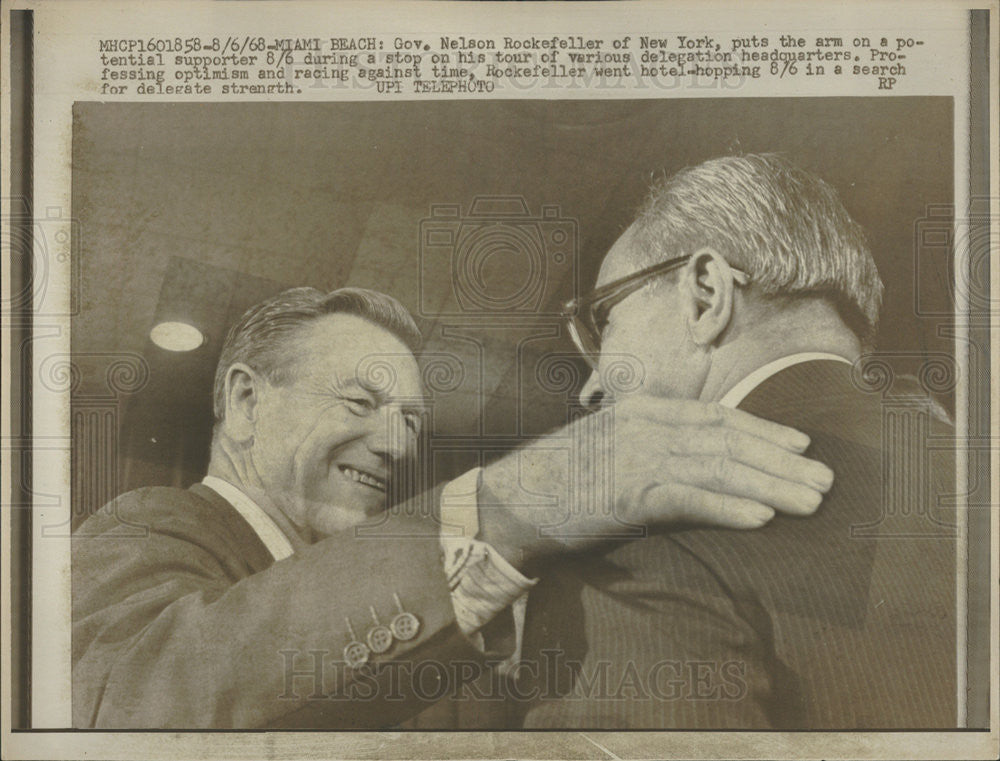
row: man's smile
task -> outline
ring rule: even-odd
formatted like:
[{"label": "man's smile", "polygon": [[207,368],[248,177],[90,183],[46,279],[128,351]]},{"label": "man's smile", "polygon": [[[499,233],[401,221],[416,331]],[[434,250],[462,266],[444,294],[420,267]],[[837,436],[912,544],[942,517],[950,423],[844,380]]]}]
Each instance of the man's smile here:
[{"label": "man's smile", "polygon": [[340,472],[353,481],[377,490],[382,493],[386,493],[387,483],[386,479],[366,470],[343,464],[338,465]]}]

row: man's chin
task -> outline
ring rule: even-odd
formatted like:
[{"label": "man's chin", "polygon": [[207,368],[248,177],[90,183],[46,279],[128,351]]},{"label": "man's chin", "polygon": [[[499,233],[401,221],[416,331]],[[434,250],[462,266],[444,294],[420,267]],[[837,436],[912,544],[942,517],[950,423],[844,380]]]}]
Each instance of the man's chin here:
[{"label": "man's chin", "polygon": [[365,525],[374,525],[380,522],[386,510],[384,503],[378,504],[353,506],[349,508],[326,505],[320,507],[314,515],[311,527],[315,534],[321,538]]}]

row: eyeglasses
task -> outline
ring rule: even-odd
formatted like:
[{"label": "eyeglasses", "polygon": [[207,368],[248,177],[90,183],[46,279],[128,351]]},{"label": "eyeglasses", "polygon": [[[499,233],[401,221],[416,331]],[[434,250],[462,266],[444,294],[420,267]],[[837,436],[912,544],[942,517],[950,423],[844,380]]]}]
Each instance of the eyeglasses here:
[{"label": "eyeglasses", "polygon": [[[665,274],[682,266],[692,258],[690,254],[661,262],[595,289],[589,295],[566,302],[561,315],[567,320],[570,334],[577,348],[593,369],[597,369],[601,347],[601,338],[608,321],[608,316],[612,308],[647,284],[655,277]],[[731,267],[736,283],[746,285],[749,281],[749,276],[740,270]]]}]

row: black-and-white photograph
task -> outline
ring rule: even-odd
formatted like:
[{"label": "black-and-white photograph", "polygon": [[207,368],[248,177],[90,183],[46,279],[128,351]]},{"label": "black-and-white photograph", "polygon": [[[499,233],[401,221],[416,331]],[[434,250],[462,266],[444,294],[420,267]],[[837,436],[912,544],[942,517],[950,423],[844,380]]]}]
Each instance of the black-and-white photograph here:
[{"label": "black-and-white photograph", "polygon": [[0,166],[0,323],[0,536],[5,582],[0,601],[0,742],[14,759],[580,759],[989,759],[1000,750],[997,422],[992,414],[1000,198],[996,197],[998,4],[859,3],[519,2],[242,2],[0,0]]},{"label": "black-and-white photograph", "polygon": [[73,207],[80,231],[79,313],[73,318],[73,357],[88,380],[73,389],[73,722],[80,728],[392,727],[459,729],[879,729],[956,727],[958,721],[954,397],[958,374],[952,339],[938,330],[953,309],[950,248],[934,241],[950,229],[954,179],[949,98],[286,104],[77,104],[73,117]]}]

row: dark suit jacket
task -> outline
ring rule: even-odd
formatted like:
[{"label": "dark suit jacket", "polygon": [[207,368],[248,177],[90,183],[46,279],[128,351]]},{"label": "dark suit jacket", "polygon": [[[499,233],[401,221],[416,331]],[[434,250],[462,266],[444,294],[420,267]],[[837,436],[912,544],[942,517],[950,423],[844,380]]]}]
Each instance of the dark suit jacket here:
[{"label": "dark suit jacket", "polygon": [[955,574],[956,570],[954,515],[938,503],[954,493],[953,443],[936,436],[951,436],[950,428],[935,420],[921,395],[893,400],[856,389],[847,364],[822,361],[795,365],[766,380],[739,407],[801,430],[813,439],[808,455],[832,466],[836,482],[814,517],[779,516],[763,529],[745,532],[694,528],[653,536],[547,572],[528,598],[524,677],[518,682],[519,706],[526,727],[627,728],[943,728],[956,726]]},{"label": "dark suit jacket", "polygon": [[[478,656],[456,627],[433,521],[395,515],[371,537],[350,532],[326,539],[277,563],[239,513],[212,490],[198,484],[189,489],[147,488],[125,494],[88,519],[74,535],[72,561],[73,632],[72,641],[74,726],[81,727],[126,728],[227,728],[277,726],[368,727],[392,725],[427,705],[436,694],[432,681],[449,678],[436,665]],[[359,638],[372,626],[371,605],[386,625],[397,611],[392,593],[421,621],[420,635],[372,659],[373,668],[357,671],[344,667],[342,651],[350,639],[344,617],[349,617]],[[408,680],[415,670],[422,680],[417,696]]]}]

